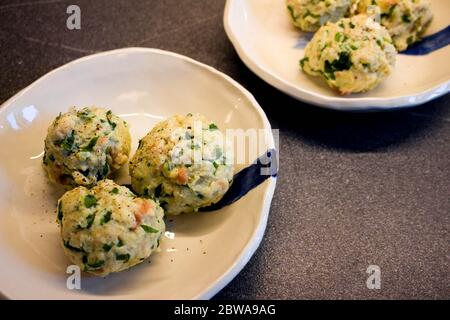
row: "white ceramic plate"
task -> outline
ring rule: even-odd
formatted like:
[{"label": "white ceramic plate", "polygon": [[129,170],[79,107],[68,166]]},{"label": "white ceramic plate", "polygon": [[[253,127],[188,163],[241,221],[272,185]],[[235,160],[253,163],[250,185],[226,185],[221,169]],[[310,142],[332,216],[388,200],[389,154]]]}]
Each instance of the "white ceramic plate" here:
[{"label": "white ceramic plate", "polygon": [[[284,0],[227,0],[224,18],[225,29],[238,54],[243,61],[254,73],[273,86],[297,99],[319,106],[340,110],[378,110],[412,106],[424,103],[448,92],[450,87],[450,64],[448,60],[450,56],[450,46],[446,47],[423,56],[410,56],[399,54],[394,72],[376,89],[363,94],[358,94],[342,97],[328,87],[324,82],[319,79],[308,76],[299,69],[298,62],[303,56],[303,49],[312,34],[304,33],[293,27],[287,13]],[[426,34],[432,34],[447,27],[450,8],[450,1],[431,0],[433,10],[435,17]]]},{"label": "white ceramic plate", "polygon": [[[66,111],[69,106],[97,105],[107,107],[130,123],[134,152],[138,142],[156,123],[165,117],[178,113],[198,112],[217,122],[221,128],[254,128],[270,130],[270,125],[264,113],[250,93],[232,79],[212,68],[181,55],[153,49],[129,48],[92,55],[72,62],[51,72],[35,82],[5,103],[0,110],[0,205],[0,260],[3,266],[0,275],[0,291],[6,298],[21,299],[34,298],[45,299],[209,299],[226,285],[246,264],[258,246],[264,233],[276,179],[270,178],[232,205],[215,212],[183,215],[167,222],[170,233],[161,241],[162,251],[151,256],[149,260],[129,270],[103,278],[82,275],[81,290],[66,289],[66,268],[70,263],[64,255],[59,242],[59,232],[55,218],[55,204],[62,191],[48,183],[41,166],[43,145],[47,127],[58,113]],[[264,138],[263,144],[269,148],[275,148],[272,133]],[[125,167],[118,178],[120,184],[129,181]]]}]

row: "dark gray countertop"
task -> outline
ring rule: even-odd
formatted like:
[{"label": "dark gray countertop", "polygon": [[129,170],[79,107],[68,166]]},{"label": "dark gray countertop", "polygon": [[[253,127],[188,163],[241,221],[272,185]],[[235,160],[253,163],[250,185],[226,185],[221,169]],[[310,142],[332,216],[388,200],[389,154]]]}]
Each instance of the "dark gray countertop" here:
[{"label": "dark gray countertop", "polygon": [[[45,73],[72,60],[91,53],[129,46],[155,47],[183,54],[215,67],[234,78],[252,92],[266,112],[273,127],[280,129],[280,172],[266,233],[261,246],[244,270],[216,298],[284,299],[289,298],[450,298],[450,234],[450,94],[423,106],[403,111],[372,114],[353,114],[332,112],[309,106],[290,98],[269,86],[249,71],[239,59],[224,32],[222,21],[224,0],[122,0],[34,1],[0,0],[0,102],[4,101]],[[82,29],[70,32],[66,27],[66,7],[74,2],[82,9]],[[381,290],[366,289],[366,268],[372,264],[381,266]]]}]

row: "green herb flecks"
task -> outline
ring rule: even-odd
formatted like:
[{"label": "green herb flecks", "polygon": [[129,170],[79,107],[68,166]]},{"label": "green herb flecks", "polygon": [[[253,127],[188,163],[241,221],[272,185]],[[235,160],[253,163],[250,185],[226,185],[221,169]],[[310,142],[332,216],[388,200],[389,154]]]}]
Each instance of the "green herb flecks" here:
[{"label": "green herb flecks", "polygon": [[86,267],[87,266],[91,269],[98,269],[102,267],[104,265],[105,261],[103,260],[98,260],[98,261],[91,263],[86,263]]},{"label": "green herb flecks", "polygon": [[197,192],[196,195],[199,199],[204,199],[204,195],[202,194]]},{"label": "green herb flecks", "polygon": [[84,199],[84,204],[86,208],[90,208],[97,205],[97,200],[95,196],[91,195],[86,195]]},{"label": "green herb flecks", "polygon": [[121,261],[127,262],[130,258],[130,256],[127,252],[127,254],[116,254],[116,260]]},{"label": "green herb flecks", "polygon": [[304,68],[305,63],[309,61],[309,57],[304,57],[304,58],[300,60],[300,65],[303,70]]},{"label": "green herb flecks", "polygon": [[111,220],[112,211],[107,211],[102,217],[100,221],[100,225],[104,225],[105,224]]},{"label": "green herb flecks", "polygon": [[381,14],[381,18],[384,19],[389,19],[392,15],[397,5],[398,4],[394,4],[394,5],[390,7],[387,13],[385,13]]},{"label": "green herb flecks", "polygon": [[117,125],[116,123],[112,121],[112,112],[110,109],[108,112],[107,110],[106,116],[107,120],[110,125],[113,131],[115,129]]},{"label": "green herb flecks", "polygon": [[402,16],[402,21],[405,23],[410,23],[411,21],[411,19],[410,15],[406,14],[405,14],[403,15]]},{"label": "green herb flecks", "polygon": [[159,230],[150,226],[145,225],[141,225],[141,228],[147,233],[158,233],[159,231]]},{"label": "green herb flecks", "polygon": [[[155,188],[154,193],[154,197],[158,198],[159,197],[162,195],[162,184],[160,184]],[[148,188],[147,191],[148,193]]]},{"label": "green herb flecks", "polygon": [[73,151],[75,147],[74,143],[75,139],[75,132],[73,129],[70,134],[71,135],[66,136],[60,143],[60,147],[64,150],[70,153],[73,152]]},{"label": "green herb flecks", "polygon": [[381,48],[383,48],[383,45],[381,40],[379,39],[376,40],[377,45]]},{"label": "green herb flecks", "polygon": [[304,13],[303,18],[305,18],[309,16],[313,17],[314,18],[320,18],[320,15],[314,14],[308,10],[307,10],[305,14]]},{"label": "green herb flecks", "polygon": [[295,15],[294,8],[290,5],[288,5],[287,8],[293,21],[296,21],[297,19],[297,17]]},{"label": "green herb flecks", "polygon": [[218,130],[218,126],[214,123],[211,123],[209,126],[209,130]]},{"label": "green herb flecks", "polygon": [[89,121],[93,119],[94,117],[95,116],[91,113],[89,109],[86,108],[82,110],[77,112],[77,117],[85,121]]},{"label": "green herb flecks", "polygon": [[68,249],[75,252],[83,252],[85,251],[81,248],[78,248],[71,245],[70,244],[70,240],[66,241],[63,241],[64,246]]},{"label": "green herb flecks", "polygon": [[93,148],[97,142],[98,138],[99,137],[95,137],[91,139],[87,146],[83,147],[82,150],[85,151],[92,151],[93,149]]},{"label": "green herb flecks", "polygon": [[324,71],[326,76],[333,80],[335,79],[335,72],[347,70],[349,70],[353,64],[352,63],[350,57],[350,53],[344,51],[339,53],[339,58],[331,62],[327,60],[328,61],[325,61]]},{"label": "green herb flecks", "polygon": [[113,244],[104,244],[103,247],[102,247],[105,252],[109,252],[113,246]]},{"label": "green herb flecks", "polygon": [[116,187],[114,187],[111,191],[112,194],[118,194],[119,193],[119,189]]},{"label": "green herb flecks", "polygon": [[62,201],[61,200],[58,202],[57,213],[57,218],[59,222],[61,222],[63,217],[62,205]]},{"label": "green herb flecks", "polygon": [[347,38],[347,37],[344,33],[340,32],[337,32],[335,35],[334,40],[337,42],[344,42]]},{"label": "green herb flecks", "polygon": [[86,217],[86,225],[85,227],[78,225],[77,230],[90,229],[90,228],[92,225],[95,219],[95,214],[91,214]]}]

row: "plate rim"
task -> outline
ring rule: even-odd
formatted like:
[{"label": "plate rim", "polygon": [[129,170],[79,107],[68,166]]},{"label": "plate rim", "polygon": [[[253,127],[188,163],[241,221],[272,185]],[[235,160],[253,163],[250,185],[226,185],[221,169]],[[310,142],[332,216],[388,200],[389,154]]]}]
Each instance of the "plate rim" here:
[{"label": "plate rim", "polygon": [[224,29],[229,39],[236,51],[239,57],[250,70],[267,83],[277,89],[302,102],[305,102],[323,108],[341,111],[354,111],[358,112],[375,111],[384,111],[408,108],[423,104],[446,94],[450,91],[450,79],[429,89],[413,95],[406,95],[394,97],[364,97],[348,98],[327,96],[293,85],[262,65],[254,61],[240,43],[239,39],[233,29],[232,18],[232,6],[239,0],[226,0],[225,8],[223,18]]},{"label": "plate rim", "polygon": [[[264,111],[252,94],[244,87],[231,77],[211,66],[184,55],[169,51],[155,48],[135,47],[126,47],[115,49],[96,53],[81,57],[66,63],[46,73],[15,94],[0,105],[0,117],[7,111],[8,107],[12,104],[20,97],[29,91],[40,82],[44,81],[53,74],[76,64],[82,63],[85,61],[105,56],[135,52],[145,52],[173,57],[192,64],[218,76],[241,92],[248,100],[261,119],[265,129],[270,131],[271,133],[267,135],[267,143],[269,148],[276,149],[271,125]],[[249,261],[259,246],[265,233],[271,204],[276,186],[277,176],[272,176],[260,185],[265,185],[263,203],[258,224],[254,227],[251,236],[238,256],[225,272],[220,275],[217,279],[209,284],[198,294],[190,298],[193,300],[206,300],[211,298],[233,280]],[[8,294],[0,287],[0,297],[7,299],[21,299]],[[92,299],[102,299],[103,295]]]}]

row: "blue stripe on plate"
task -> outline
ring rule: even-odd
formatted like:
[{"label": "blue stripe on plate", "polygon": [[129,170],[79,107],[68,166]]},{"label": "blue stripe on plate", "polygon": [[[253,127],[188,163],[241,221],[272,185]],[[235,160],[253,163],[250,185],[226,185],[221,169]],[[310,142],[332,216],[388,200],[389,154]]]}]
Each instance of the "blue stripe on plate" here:
[{"label": "blue stripe on plate", "polygon": [[299,35],[298,41],[294,47],[298,49],[304,49],[306,46],[311,40],[314,35],[314,33],[306,32],[301,32],[300,37]]},{"label": "blue stripe on plate", "polygon": [[276,177],[278,172],[278,162],[276,150],[270,149],[256,160],[255,163],[243,169],[236,174],[233,179],[233,182],[230,188],[221,200],[215,204],[200,209],[200,211],[213,211],[224,207],[230,205],[245,195],[254,188],[255,188],[270,177]]},{"label": "blue stripe on plate", "polygon": [[411,45],[406,51],[401,52],[401,54],[410,55],[425,55],[442,48],[450,44],[450,25],[444,29],[436,33],[429,36],[423,38],[421,41]]}]

